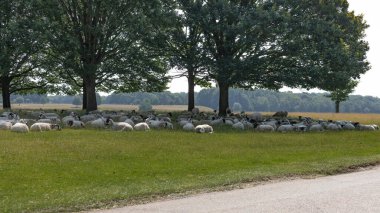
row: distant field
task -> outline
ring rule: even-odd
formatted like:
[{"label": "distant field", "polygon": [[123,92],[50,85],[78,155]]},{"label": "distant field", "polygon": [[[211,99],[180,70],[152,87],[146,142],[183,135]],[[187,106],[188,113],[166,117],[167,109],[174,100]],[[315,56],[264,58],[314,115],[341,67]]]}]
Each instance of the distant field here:
[{"label": "distant field", "polygon": [[[69,110],[81,110],[81,106],[77,106],[70,104],[13,104],[12,107],[14,109],[27,109],[36,110],[40,109],[47,110],[62,110],[60,109]],[[128,105],[108,104],[102,104],[97,107],[101,110],[118,110],[116,111],[122,110],[127,111],[134,110],[138,110],[138,106],[136,105]],[[153,109],[159,111],[180,111],[187,110],[187,105],[153,105]],[[199,107],[201,111],[210,112],[214,109],[202,106],[196,106]]]}]

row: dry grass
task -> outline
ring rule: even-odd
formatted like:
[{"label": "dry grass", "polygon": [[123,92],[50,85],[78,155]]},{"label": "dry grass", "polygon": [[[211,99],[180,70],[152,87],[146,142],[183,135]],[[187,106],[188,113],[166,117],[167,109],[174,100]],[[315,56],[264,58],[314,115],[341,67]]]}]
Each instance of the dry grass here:
[{"label": "dry grass", "polygon": [[[22,109],[37,110],[41,109],[46,110],[50,110],[54,109],[61,110],[61,109],[68,110],[81,110],[81,106],[77,106],[70,104],[13,104],[11,109]],[[134,110],[138,110],[138,106],[136,105],[128,105],[108,104],[102,104],[97,107],[101,110],[118,110],[116,111],[123,110],[127,111]],[[187,110],[187,105],[153,105],[153,109],[159,111],[182,111]],[[210,112],[214,109],[212,109],[208,107],[200,106],[195,106],[201,109],[199,111]]]}]

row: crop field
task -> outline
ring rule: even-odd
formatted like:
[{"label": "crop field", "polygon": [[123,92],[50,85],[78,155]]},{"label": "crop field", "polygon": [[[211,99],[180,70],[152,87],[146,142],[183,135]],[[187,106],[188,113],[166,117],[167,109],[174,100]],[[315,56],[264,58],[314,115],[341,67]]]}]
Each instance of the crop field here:
[{"label": "crop field", "polygon": [[[321,176],[351,171],[358,167],[380,164],[380,131],[369,132],[357,131],[306,133],[260,133],[250,130],[240,131],[221,126],[215,129],[214,134],[199,134],[183,131],[178,128],[171,130],[154,130],[146,132],[115,132],[108,129],[103,130],[85,129],[80,130],[64,129],[62,131],[34,132],[23,134],[0,130],[0,212],[35,212],[78,211],[127,205],[200,192],[229,189],[242,186],[246,183],[255,184],[274,179]],[[293,113],[289,116],[309,116],[315,119],[351,120],[367,124],[380,124],[380,115],[372,114]],[[183,106],[174,106],[170,109],[161,106],[161,109],[173,110],[184,110]]]}]

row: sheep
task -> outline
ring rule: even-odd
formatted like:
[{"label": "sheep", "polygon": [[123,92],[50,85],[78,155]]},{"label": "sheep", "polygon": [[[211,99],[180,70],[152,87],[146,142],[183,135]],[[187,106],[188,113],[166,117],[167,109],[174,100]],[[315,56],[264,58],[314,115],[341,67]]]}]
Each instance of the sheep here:
[{"label": "sheep", "polygon": [[135,124],[132,119],[127,118],[127,120],[126,118],[123,122],[130,124],[132,126],[136,125]]},{"label": "sheep", "polygon": [[182,126],[183,130],[188,131],[194,131],[195,128],[193,124],[191,123],[185,123],[187,124],[183,125],[183,128]]},{"label": "sheep", "polygon": [[278,132],[282,132],[282,133],[294,131],[296,128],[295,126],[288,124],[284,125],[280,125],[277,129]]},{"label": "sheep", "polygon": [[115,122],[111,119],[107,119],[107,124],[110,124],[112,129],[112,130],[119,131],[132,131],[133,129],[133,128],[129,123],[123,122]]},{"label": "sheep", "polygon": [[342,128],[345,130],[355,130],[355,126],[353,124],[349,123],[344,123],[346,124],[343,124]]},{"label": "sheep", "polygon": [[89,122],[90,126],[94,128],[105,128],[106,126],[106,120],[103,118],[99,118],[95,120]]},{"label": "sheep", "polygon": [[24,133],[25,133],[29,132],[29,128],[26,124],[22,123],[17,123],[13,125],[10,130],[13,132]]},{"label": "sheep", "polygon": [[85,126],[85,125],[82,121],[74,120],[69,120],[67,123],[68,126],[72,128],[84,128]]},{"label": "sheep", "polygon": [[316,132],[320,131],[324,131],[324,129],[322,125],[320,124],[312,124],[309,129],[309,131],[313,131]]},{"label": "sheep", "polygon": [[61,130],[60,126],[56,124],[44,123],[35,123],[30,127],[30,131],[38,131],[40,132],[45,131],[49,131],[55,128],[58,130]]},{"label": "sheep", "polygon": [[283,117],[281,118],[286,117],[288,116],[288,112],[286,111],[279,111],[275,113],[272,117]]},{"label": "sheep", "polygon": [[81,121],[83,121],[85,123],[96,120],[97,119],[101,116],[93,114],[88,114],[90,115],[85,115],[81,116]]},{"label": "sheep", "polygon": [[195,131],[198,133],[213,133],[213,127],[207,124],[201,124],[203,125],[198,125],[195,127]]},{"label": "sheep", "polygon": [[200,109],[196,107],[194,107],[191,111],[193,115],[196,115],[200,113]]},{"label": "sheep", "polygon": [[231,126],[235,129],[237,129],[244,130],[245,128],[244,124],[242,122],[238,122],[234,124]]},{"label": "sheep", "polygon": [[12,123],[8,121],[0,121],[0,130],[10,130],[12,126]]},{"label": "sheep", "polygon": [[262,124],[256,127],[257,132],[258,131],[263,132],[273,132],[275,130],[273,126],[268,124]]},{"label": "sheep", "polygon": [[148,124],[144,122],[139,122],[141,123],[137,123],[134,127],[135,130],[138,131],[146,131],[150,130],[150,128]]},{"label": "sheep", "polygon": [[375,131],[375,127],[371,125],[366,125],[358,124],[357,127],[359,130],[371,131]]},{"label": "sheep", "polygon": [[160,128],[164,128],[166,124],[165,123],[164,121],[154,120],[149,120],[146,122],[150,127],[151,128],[157,128],[155,129]]},{"label": "sheep", "polygon": [[327,130],[338,131],[342,129],[341,126],[334,123],[331,123],[327,124],[326,128]]},{"label": "sheep", "polygon": [[166,125],[164,127],[168,129],[174,129],[173,124],[170,122],[167,121],[163,123]]}]

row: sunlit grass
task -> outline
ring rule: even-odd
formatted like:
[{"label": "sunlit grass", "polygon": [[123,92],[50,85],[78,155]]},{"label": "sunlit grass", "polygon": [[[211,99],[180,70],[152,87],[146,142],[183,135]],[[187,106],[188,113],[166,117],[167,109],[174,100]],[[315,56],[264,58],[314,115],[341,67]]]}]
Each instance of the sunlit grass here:
[{"label": "sunlit grass", "polygon": [[215,134],[198,134],[179,131],[119,132],[88,130],[65,130],[58,132],[51,132],[20,134],[9,132],[1,132],[0,147],[0,212],[66,211],[75,211],[117,203],[128,204],[132,200],[202,189],[207,189],[250,181],[258,181],[269,178],[279,178],[287,176],[298,176],[320,174],[334,174],[351,166],[380,162],[380,132],[357,132],[293,133],[289,134],[273,133],[257,133],[250,131],[241,132],[229,131],[225,133],[217,128]]}]

